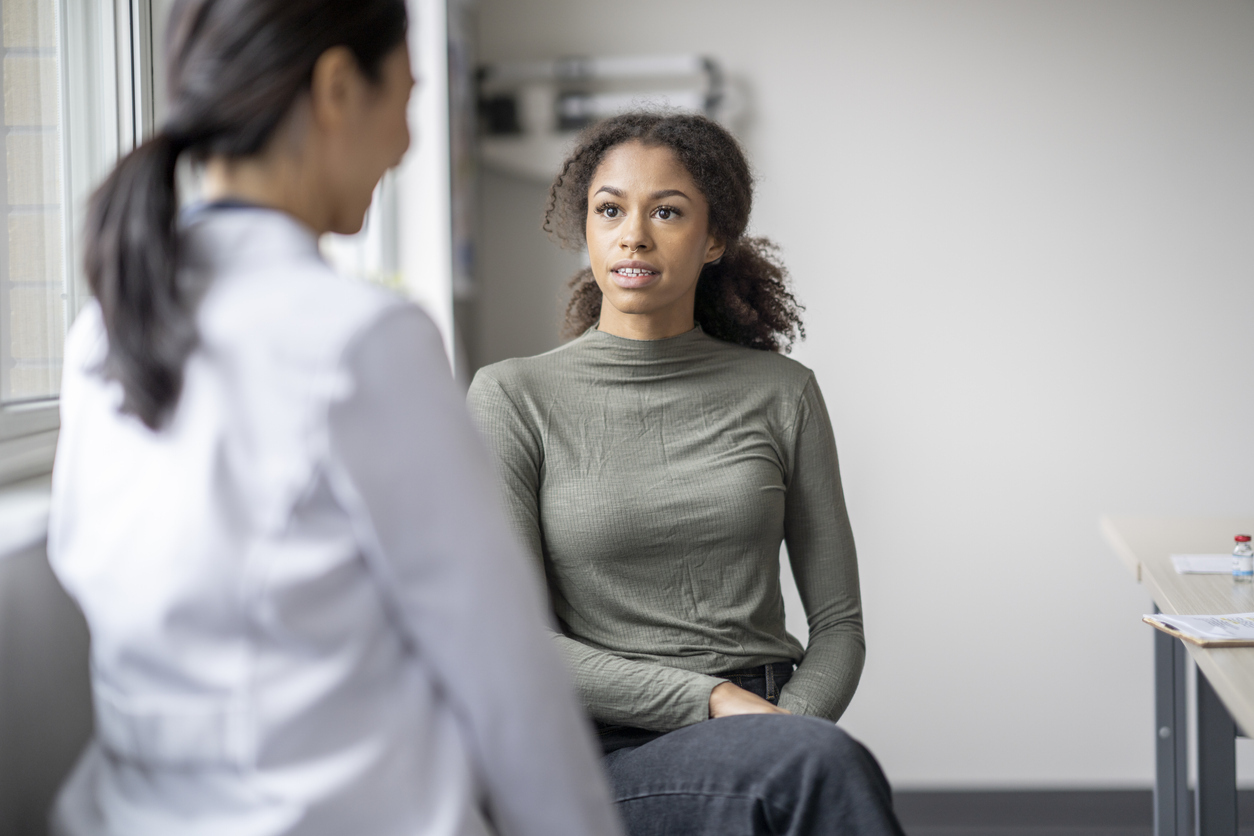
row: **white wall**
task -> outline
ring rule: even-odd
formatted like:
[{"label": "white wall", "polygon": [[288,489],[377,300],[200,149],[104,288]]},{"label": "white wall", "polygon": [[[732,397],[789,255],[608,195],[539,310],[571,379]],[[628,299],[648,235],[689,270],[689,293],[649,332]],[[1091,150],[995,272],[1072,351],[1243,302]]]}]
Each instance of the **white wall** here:
[{"label": "white wall", "polygon": [[[754,229],[781,242],[807,313],[809,338],[793,355],[815,369],[831,408],[861,561],[869,655],[863,682],[843,724],[872,746],[899,787],[1146,786],[1152,777],[1150,634],[1139,620],[1149,600],[1099,539],[1096,520],[1102,512],[1182,514],[1250,513],[1254,500],[1254,3],[1063,0],[982,1],[640,0],[626,6],[601,0],[486,0],[478,6],[483,60],[698,51],[715,56],[748,89],[750,118],[740,131],[761,179]],[[555,345],[554,318],[517,314],[519,299],[550,300],[572,261],[544,251],[538,225],[544,189],[491,176],[481,194],[493,222],[481,230],[483,360]]]},{"label": "white wall", "polygon": [[471,358],[478,366],[510,357],[539,354],[558,345],[570,277],[582,267],[579,254],[560,250],[541,230],[540,225],[547,195],[544,186],[487,170],[481,173],[477,239],[476,266],[475,343],[470,348]]}]

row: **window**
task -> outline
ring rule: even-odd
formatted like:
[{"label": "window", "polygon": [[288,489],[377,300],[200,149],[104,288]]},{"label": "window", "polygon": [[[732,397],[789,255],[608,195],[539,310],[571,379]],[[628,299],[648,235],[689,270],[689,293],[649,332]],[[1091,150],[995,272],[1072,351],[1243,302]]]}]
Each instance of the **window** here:
[{"label": "window", "polygon": [[3,0],[3,60],[0,65],[4,152],[0,159],[0,204],[4,207],[5,226],[0,235],[0,318],[7,326],[0,348],[0,402],[11,403],[44,399],[55,395],[60,384],[61,352],[67,316],[65,225],[63,183],[60,48],[56,5],[50,0]]},{"label": "window", "polygon": [[86,298],[78,237],[90,192],[142,128],[141,107],[150,85],[143,85],[148,51],[133,48],[148,39],[148,8],[140,0],[0,0],[0,126],[4,142],[0,154],[0,279],[0,483],[48,470],[55,441],[57,422],[55,399],[60,387],[62,351],[66,330]]},{"label": "window", "polygon": [[[0,127],[5,145],[0,151],[0,289],[0,485],[50,471],[58,427],[57,405],[64,335],[88,296],[81,270],[81,235],[90,194],[120,156],[162,116],[162,104],[151,92],[162,84],[161,67],[153,62],[153,33],[163,31],[171,0],[0,0]],[[325,236],[323,252],[343,273],[405,291],[426,305],[451,341],[445,221],[448,197],[447,160],[438,141],[415,148],[407,164],[381,182],[362,233],[352,237]],[[442,80],[446,71],[444,0],[422,0],[411,6],[420,24],[410,30],[429,39],[417,47],[420,76],[436,81],[420,86],[414,105],[417,122],[431,126],[419,136],[447,135],[447,105]],[[399,233],[402,223],[417,231],[403,240]],[[421,197],[407,202],[400,196],[413,191]]]}]

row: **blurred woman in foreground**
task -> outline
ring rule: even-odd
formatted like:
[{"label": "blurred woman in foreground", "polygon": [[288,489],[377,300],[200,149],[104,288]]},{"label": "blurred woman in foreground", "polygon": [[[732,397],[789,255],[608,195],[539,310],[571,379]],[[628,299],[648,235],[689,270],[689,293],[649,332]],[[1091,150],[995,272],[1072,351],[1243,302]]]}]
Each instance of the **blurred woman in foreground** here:
[{"label": "blurred woman in foreground", "polygon": [[[406,108],[411,88],[404,0],[184,0],[174,7],[169,40],[170,118],[161,131],[121,162],[93,200],[86,268],[95,300],[81,313],[68,339],[49,547],[54,569],[84,611],[91,633],[96,735],[63,791],[53,818],[59,832],[137,834],[616,834],[589,734],[557,656],[544,639],[541,597],[493,500],[491,476],[448,372],[438,333],[423,313],[396,296],[339,278],[318,255],[318,235],[359,231],[376,183],[409,147]],[[204,164],[208,202],[176,220],[175,165],[182,155]]]}]

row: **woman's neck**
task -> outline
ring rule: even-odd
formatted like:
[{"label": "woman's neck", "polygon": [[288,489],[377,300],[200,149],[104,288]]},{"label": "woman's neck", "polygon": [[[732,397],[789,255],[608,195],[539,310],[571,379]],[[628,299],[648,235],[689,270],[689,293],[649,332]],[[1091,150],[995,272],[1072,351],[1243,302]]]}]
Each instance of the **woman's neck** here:
[{"label": "woman's neck", "polygon": [[309,192],[308,182],[288,160],[262,158],[236,160],[212,158],[206,163],[203,186],[204,197],[209,201],[236,200],[285,212],[312,229],[317,234],[324,232],[328,225],[324,212],[319,211],[319,200]]},{"label": "woman's neck", "polygon": [[309,127],[312,123],[304,103],[299,103],[263,149],[252,156],[233,158],[211,155],[204,165],[203,194],[208,201],[236,200],[285,212],[311,229],[320,236],[331,228],[332,202],[326,189],[322,161],[325,145],[319,132]]},{"label": "woman's neck", "polygon": [[677,336],[692,330],[695,326],[693,304],[670,306],[662,310],[637,313],[623,312],[610,305],[603,297],[600,318],[597,329],[611,335],[634,340],[659,340]]}]

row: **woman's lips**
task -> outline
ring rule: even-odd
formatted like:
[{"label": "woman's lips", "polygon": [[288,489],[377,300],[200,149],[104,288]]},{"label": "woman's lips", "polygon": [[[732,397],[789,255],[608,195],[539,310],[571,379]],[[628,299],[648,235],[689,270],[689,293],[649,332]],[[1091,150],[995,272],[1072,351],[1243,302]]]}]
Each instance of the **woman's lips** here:
[{"label": "woman's lips", "polygon": [[661,273],[653,270],[638,268],[619,267],[610,271],[610,276],[614,283],[625,289],[637,289],[649,286],[661,277]]}]

